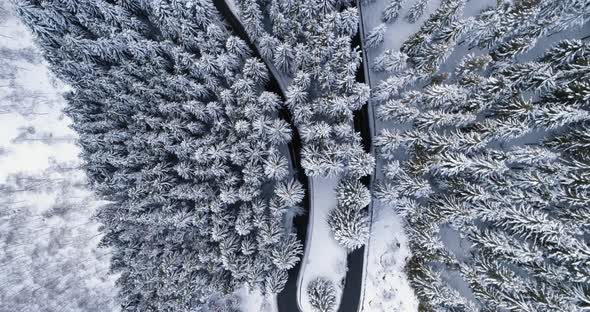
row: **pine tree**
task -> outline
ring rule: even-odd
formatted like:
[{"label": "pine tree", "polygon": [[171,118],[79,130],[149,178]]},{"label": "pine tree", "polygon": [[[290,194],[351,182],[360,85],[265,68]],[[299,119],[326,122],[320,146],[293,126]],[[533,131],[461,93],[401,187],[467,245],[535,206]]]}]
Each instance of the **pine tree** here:
[{"label": "pine tree", "polygon": [[529,38],[516,38],[512,40],[501,44],[494,50],[490,54],[490,55],[494,61],[500,61],[512,58],[518,54],[521,54],[533,48],[536,42],[536,40]]},{"label": "pine tree", "polygon": [[583,59],[589,55],[590,51],[590,47],[587,43],[580,40],[562,40],[553,47],[547,51],[542,58],[542,61],[551,63],[555,66],[562,66],[572,64],[579,59]]},{"label": "pine tree", "polygon": [[335,308],[336,304],[335,290],[332,281],[322,278],[316,278],[308,284],[307,290],[308,296],[310,300],[310,304],[314,310],[314,312],[333,312]]},{"label": "pine tree", "polygon": [[387,25],[383,23],[374,28],[367,34],[366,39],[366,46],[370,48],[375,48],[382,44],[384,40],[385,33],[387,29]]},{"label": "pine tree", "polygon": [[275,190],[276,195],[288,206],[295,206],[302,202],[304,197],[304,193],[302,185],[297,181],[294,178],[286,182],[278,184]]},{"label": "pine tree", "polygon": [[414,23],[419,19],[421,18],[425,10],[427,3],[428,5],[428,0],[418,0],[411,6],[406,16],[406,18],[409,22],[413,24]]},{"label": "pine tree", "polygon": [[408,57],[403,53],[390,50],[386,50],[383,54],[376,58],[375,59],[373,65],[373,69],[376,71],[384,71],[388,73],[392,73],[406,69]]},{"label": "pine tree", "polygon": [[281,270],[288,270],[292,268],[299,261],[299,257],[302,252],[302,245],[298,242],[295,234],[291,234],[281,239],[279,244],[274,245],[271,251],[272,257],[272,261],[275,266]]},{"label": "pine tree", "polygon": [[280,70],[286,73],[291,73],[291,63],[294,57],[291,47],[287,44],[279,44],[274,50],[273,54],[274,56],[273,61],[275,66]]},{"label": "pine tree", "polygon": [[359,210],[365,207],[369,204],[371,199],[371,195],[369,191],[360,181],[356,180],[345,180],[340,182],[336,190],[336,197],[340,205],[353,208],[354,209]]},{"label": "pine tree", "polygon": [[286,284],[288,279],[288,274],[284,271],[273,271],[271,274],[266,277],[265,282],[265,292],[271,294],[278,294],[284,288]]},{"label": "pine tree", "polygon": [[390,0],[389,2],[382,13],[381,20],[385,23],[390,23],[388,24],[395,22],[399,16],[399,12],[402,6],[403,0]]},{"label": "pine tree", "polygon": [[381,81],[377,86],[374,91],[373,97],[375,100],[383,102],[398,95],[398,94],[402,87],[403,87],[411,82],[410,77],[403,75],[395,76],[390,77],[385,80]]},{"label": "pine tree", "polygon": [[336,241],[345,248],[352,250],[362,247],[368,240],[369,236],[369,219],[366,210],[361,210],[351,206],[347,206],[343,204],[339,204],[339,206],[330,212],[328,219],[328,223]]},{"label": "pine tree", "polygon": [[412,57],[411,61],[414,65],[415,70],[421,73],[428,74],[433,74],[437,72],[441,63],[445,61],[448,57],[452,51],[450,44],[443,42],[439,42],[441,43],[428,44],[421,48],[420,51],[416,52],[416,56]]},{"label": "pine tree", "polygon": [[379,118],[386,121],[407,122],[413,122],[416,117],[421,113],[417,108],[410,106],[403,101],[399,100],[390,100],[379,106],[378,110],[378,114]]}]

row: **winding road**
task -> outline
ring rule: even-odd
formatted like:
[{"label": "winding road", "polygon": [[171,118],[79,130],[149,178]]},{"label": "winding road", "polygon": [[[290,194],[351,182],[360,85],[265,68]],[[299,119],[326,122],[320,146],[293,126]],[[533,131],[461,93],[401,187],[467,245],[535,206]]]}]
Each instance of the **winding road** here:
[{"label": "winding road", "polygon": [[[306,246],[311,198],[309,180],[305,175],[301,163],[301,141],[297,128],[293,125],[291,115],[288,109],[284,108],[279,112],[282,118],[290,122],[293,137],[288,146],[292,168],[295,170],[295,175],[306,191],[306,196],[304,200],[304,214],[295,217],[293,221],[298,239]],[[365,248],[362,247],[348,254],[347,259],[348,268],[341,300],[338,312],[360,311],[363,293],[363,282],[364,262],[366,255]],[[225,0],[213,0],[213,4],[236,35],[246,42],[256,57],[264,61],[270,74],[269,90],[279,94],[284,101],[285,95],[273,73],[271,66],[261,56],[255,44],[251,41],[242,24],[228,5]],[[288,273],[288,281],[283,291],[277,295],[278,308],[280,312],[300,312],[297,303],[297,280],[302,265],[300,260]],[[370,102],[360,110],[354,113],[354,130],[360,132],[363,146],[366,152],[373,152],[372,144],[373,116],[372,108]],[[359,82],[366,83],[366,56],[363,49],[362,65],[357,69],[356,77]],[[353,46],[362,46],[362,18],[358,34],[353,39]],[[362,182],[368,187],[372,187],[373,181],[371,177],[363,177]],[[371,215],[372,204],[368,208]]]},{"label": "winding road", "polygon": [[[290,113],[287,108],[282,108],[279,113],[281,117],[290,123],[292,134],[292,139],[288,146],[291,165],[295,172],[295,176],[305,189],[304,208],[304,213],[295,217],[293,221],[296,231],[297,237],[305,247],[307,238],[307,230],[309,222],[309,214],[310,200],[309,183],[301,165],[301,142],[299,132],[292,122],[292,118]],[[250,39],[238,18],[235,15],[224,0],[213,0],[213,4],[232,30],[234,34],[244,40],[253,52],[255,56],[264,62],[270,75],[270,79],[268,85],[269,91],[277,93],[284,102],[286,97],[270,67],[261,56],[256,46]],[[288,280],[283,291],[277,295],[278,308],[280,312],[300,312],[297,306],[297,281],[301,266],[301,260],[293,268],[288,271]]]},{"label": "winding road", "polygon": [[[365,150],[369,152],[376,158],[375,148],[372,143],[377,131],[376,126],[375,116],[371,99],[367,103],[358,114],[355,114],[355,130],[360,131]],[[364,82],[372,88],[371,83],[368,56],[364,45],[365,39],[364,23],[362,1],[356,0],[355,2],[359,12],[359,30],[353,41],[353,45],[361,47],[362,58],[361,62],[362,66],[357,69],[356,77],[358,81]],[[371,235],[369,235],[369,239],[363,248],[358,250],[359,254],[355,257],[362,257],[361,265],[360,271],[353,274],[359,275],[358,280],[360,291],[358,295],[355,309],[350,311],[355,311],[362,312],[366,288],[365,283],[367,267],[367,260],[369,256],[370,249]],[[369,187],[371,194],[374,194],[374,189],[376,173],[374,172],[370,179],[364,179],[362,182]],[[369,205],[368,209],[369,215],[369,233],[372,233],[372,227],[374,222],[373,199]],[[376,164],[374,170],[377,171]]]},{"label": "winding road", "polygon": [[[343,312],[360,311],[362,308],[361,304],[363,293],[363,277],[365,257],[365,245],[348,254],[347,259],[347,263],[348,269],[341,301],[338,312]],[[369,153],[373,153],[372,140],[372,109],[370,99],[369,102],[358,111],[354,111],[354,130],[360,133],[364,150]],[[352,46],[361,46],[363,57],[361,65],[357,68],[356,79],[359,82],[366,83],[366,59],[364,51],[362,47],[361,35],[362,27],[360,27],[352,42]],[[367,188],[372,189],[373,179],[374,175],[362,177],[361,181]],[[367,208],[370,215],[372,216],[372,202]]]}]

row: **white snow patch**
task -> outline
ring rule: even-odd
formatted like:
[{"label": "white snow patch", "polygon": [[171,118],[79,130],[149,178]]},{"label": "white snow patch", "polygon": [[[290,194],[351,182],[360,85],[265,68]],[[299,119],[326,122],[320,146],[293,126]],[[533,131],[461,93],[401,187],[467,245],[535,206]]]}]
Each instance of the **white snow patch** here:
[{"label": "white snow patch", "polygon": [[409,312],[418,310],[418,301],[407,279],[404,269],[407,260],[411,256],[406,235],[403,230],[401,218],[395,213],[391,207],[384,206],[375,200],[373,207],[373,221],[370,240],[366,247],[365,255],[366,265],[364,279],[364,295],[361,302],[361,312]]},{"label": "white snow patch", "polygon": [[235,294],[240,298],[240,307],[242,312],[278,312],[277,300],[276,296],[272,296],[268,297],[263,295],[261,291],[257,289],[252,291],[251,291],[245,286],[241,287]]}]

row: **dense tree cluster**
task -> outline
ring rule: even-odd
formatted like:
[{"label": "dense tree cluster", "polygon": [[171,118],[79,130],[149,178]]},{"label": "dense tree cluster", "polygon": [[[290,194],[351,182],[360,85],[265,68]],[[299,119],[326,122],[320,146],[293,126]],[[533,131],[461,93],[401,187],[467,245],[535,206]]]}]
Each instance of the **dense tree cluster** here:
[{"label": "dense tree cluster", "polygon": [[345,180],[340,183],[336,191],[337,193],[338,206],[330,212],[328,219],[328,223],[335,239],[343,246],[351,250],[357,249],[365,244],[369,236],[369,221],[367,208],[371,200],[371,195],[368,189],[358,180]]},{"label": "dense tree cluster", "polygon": [[288,107],[300,132],[303,143],[302,164],[308,176],[339,176],[344,174],[354,178],[358,178],[372,174],[374,159],[363,150],[359,135],[354,130],[352,123],[353,113],[358,110],[367,102],[369,95],[368,86],[357,81],[357,72],[361,61],[360,52],[351,43],[358,30],[358,13],[350,1],[278,1],[264,2],[262,8],[257,2],[249,0],[238,0],[241,17],[250,36],[255,40],[261,51],[262,56],[277,68],[289,83],[286,93]]},{"label": "dense tree cluster", "polygon": [[294,234],[286,230],[285,215],[290,208],[299,204],[303,197],[302,186],[289,177],[289,164],[283,148],[292,136],[287,122],[278,117],[278,110],[283,104],[277,95],[263,90],[269,74],[261,60],[253,58],[245,42],[230,34],[209,1],[78,1],[58,0],[50,1],[18,0],[20,16],[33,32],[53,70],[74,89],[67,95],[68,105],[67,113],[74,121],[73,128],[79,133],[85,169],[90,181],[101,197],[112,202],[100,210],[99,217],[104,224],[104,244],[113,248],[112,270],[120,273],[121,303],[126,311],[189,311],[217,291],[229,292],[244,283],[277,294],[287,281],[286,271],[297,262],[301,247]]},{"label": "dense tree cluster", "polygon": [[[264,59],[278,70],[280,77],[288,83],[286,90],[287,104],[294,122],[300,133],[302,142],[302,166],[309,177],[344,177],[348,180],[357,180],[372,173],[374,166],[374,158],[364,150],[359,133],[355,132],[353,124],[354,113],[360,110],[370,96],[369,87],[360,81],[358,75],[361,63],[361,54],[352,39],[358,35],[358,10],[350,0],[334,1],[273,1],[260,4],[250,0],[238,0],[241,18],[249,34],[255,40]],[[331,212],[331,226],[337,240],[348,248],[354,249],[363,245],[368,235],[368,218],[363,207],[352,209],[349,205],[339,203],[339,208]],[[391,21],[395,19],[395,6],[389,14],[383,20]]]},{"label": "dense tree cluster", "polygon": [[[401,79],[411,71],[434,74],[464,32],[464,26],[473,24],[465,37],[467,44],[487,49],[465,57],[452,73],[417,85],[421,89],[389,88],[378,94],[379,116],[385,122],[395,122],[395,128],[384,129],[376,139],[383,165],[384,178],[377,193],[380,200],[392,204],[405,219],[413,256],[407,268],[423,309],[473,311],[501,309],[520,311],[577,311],[590,307],[590,245],[588,240],[590,218],[588,134],[590,117],[590,44],[580,40],[561,40],[537,59],[523,62],[513,57],[531,49],[541,36],[587,22],[588,17],[580,13],[589,9],[586,1],[525,1],[499,2],[498,6],[485,10],[467,24],[457,18],[465,1],[457,0],[443,1],[441,6],[403,46],[401,52],[407,55],[410,69],[401,68],[392,79]],[[384,56],[374,65],[384,68],[397,63]],[[405,80],[397,85],[409,85],[412,81]],[[465,282],[457,286],[457,277]],[[528,40],[520,46],[519,39]]]}]

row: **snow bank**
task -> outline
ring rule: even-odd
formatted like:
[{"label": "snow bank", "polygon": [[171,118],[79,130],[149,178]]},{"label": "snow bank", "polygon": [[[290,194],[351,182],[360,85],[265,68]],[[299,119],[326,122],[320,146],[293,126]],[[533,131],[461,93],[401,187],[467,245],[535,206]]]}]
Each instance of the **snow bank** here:
[{"label": "snow bank", "polygon": [[336,302],[339,302],[342,295],[343,285],[346,274],[346,264],[347,250],[344,248],[334,239],[327,223],[329,212],[337,207],[337,201],[335,195],[335,191],[340,179],[330,178],[312,178],[310,182],[311,202],[310,217],[310,221],[308,229],[308,238],[302,261],[302,268],[298,280],[298,306],[301,311],[309,312],[313,311],[308,299],[306,290],[309,283],[317,277],[323,277],[334,282],[336,293]]}]

